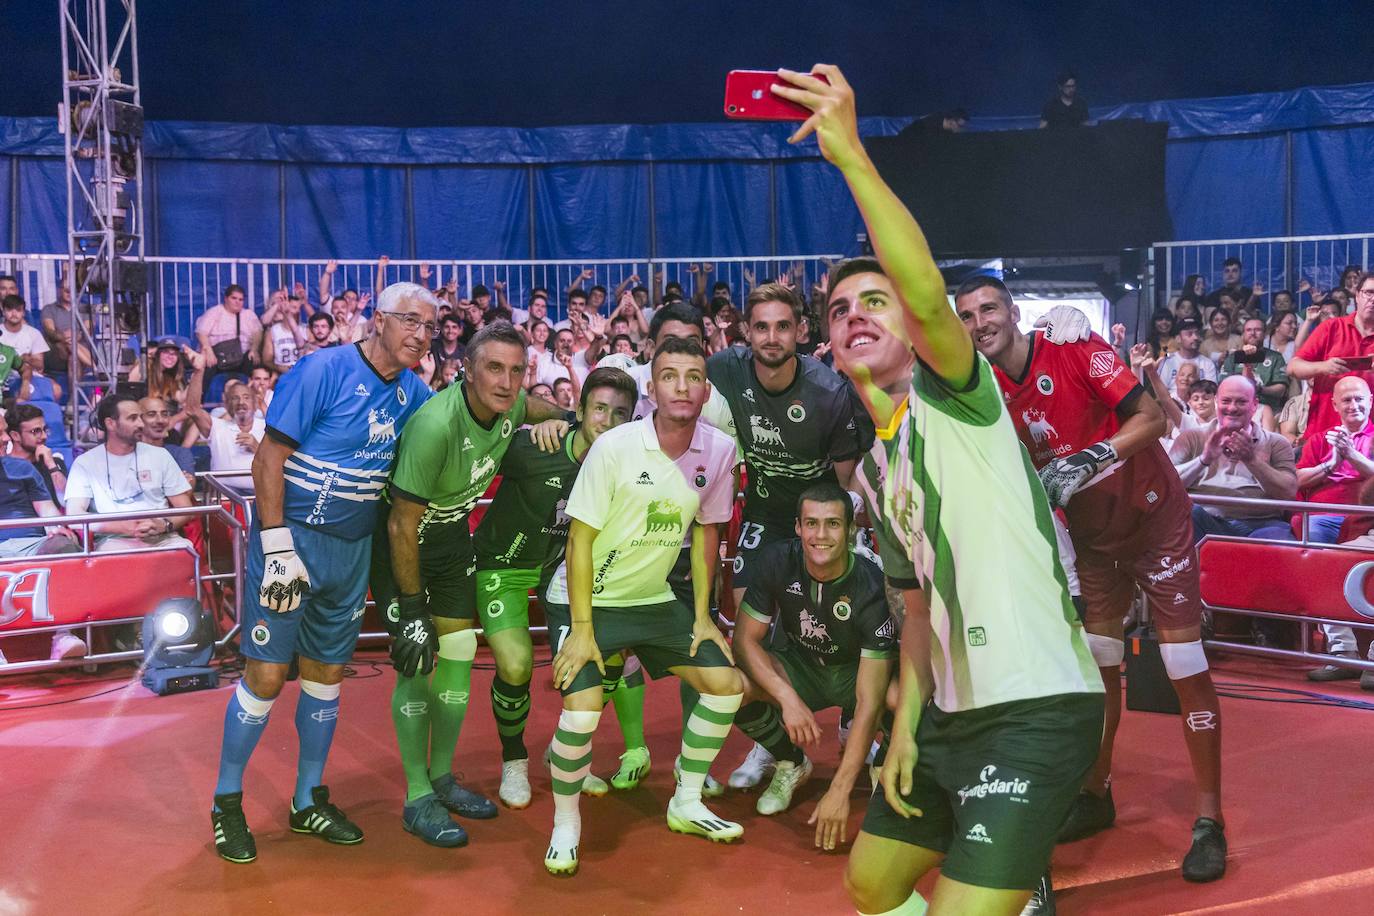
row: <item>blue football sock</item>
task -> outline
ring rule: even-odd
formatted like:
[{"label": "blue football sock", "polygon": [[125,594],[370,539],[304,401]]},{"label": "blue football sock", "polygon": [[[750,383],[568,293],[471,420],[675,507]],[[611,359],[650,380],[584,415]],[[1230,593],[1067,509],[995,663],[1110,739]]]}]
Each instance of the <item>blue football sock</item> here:
[{"label": "blue football sock", "polygon": [[295,723],[299,738],[299,754],[297,779],[294,796],[295,810],[302,810],[315,804],[310,790],[322,784],[324,768],[336,726],[339,708],[340,684],[327,685],[301,678],[299,682],[301,690],[296,712]]},{"label": "blue football sock", "polygon": [[225,715],[219,772],[215,790],[216,795],[230,794],[242,791],[243,773],[248,761],[266,726],[268,714],[275,700],[265,700],[254,695],[244,681],[240,680],[230,698]]}]

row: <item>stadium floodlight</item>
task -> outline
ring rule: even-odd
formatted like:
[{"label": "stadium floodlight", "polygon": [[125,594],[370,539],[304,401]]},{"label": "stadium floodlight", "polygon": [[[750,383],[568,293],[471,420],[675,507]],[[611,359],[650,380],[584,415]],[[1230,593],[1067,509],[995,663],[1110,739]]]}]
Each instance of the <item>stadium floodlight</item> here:
[{"label": "stadium floodlight", "polygon": [[144,652],[141,682],[158,696],[215,687],[218,683],[218,672],[208,665],[214,650],[214,626],[209,616],[194,598],[173,598],[162,601],[154,611],[144,618],[142,629]]}]

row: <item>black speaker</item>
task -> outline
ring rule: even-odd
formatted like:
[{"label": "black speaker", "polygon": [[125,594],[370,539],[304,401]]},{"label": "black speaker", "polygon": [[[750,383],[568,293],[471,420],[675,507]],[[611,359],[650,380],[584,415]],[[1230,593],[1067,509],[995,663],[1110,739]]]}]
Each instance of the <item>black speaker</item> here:
[{"label": "black speaker", "polygon": [[1162,713],[1177,715],[1181,713],[1179,701],[1164,666],[1158,641],[1153,629],[1138,631],[1126,639],[1126,708],[1130,710]]}]

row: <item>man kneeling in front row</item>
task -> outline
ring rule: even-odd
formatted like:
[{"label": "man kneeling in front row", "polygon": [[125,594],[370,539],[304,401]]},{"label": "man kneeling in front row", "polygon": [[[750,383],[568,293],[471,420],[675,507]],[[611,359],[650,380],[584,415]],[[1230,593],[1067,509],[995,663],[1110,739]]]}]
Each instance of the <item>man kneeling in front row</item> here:
[{"label": "man kneeling in front row", "polygon": [[[750,680],[735,724],[778,760],[772,781],[756,803],[758,812],[768,816],[788,809],[795,789],[811,775],[812,764],[797,745],[818,743],[821,736],[813,712],[837,706],[853,719],[839,767],[809,822],[816,825],[815,846],[833,851],[845,838],[850,794],[878,728],[896,658],[896,624],[890,613],[881,568],[853,550],[854,510],[849,495],[834,482],[820,482],[804,491],[798,501],[796,539],[776,543],[764,554],[739,610],[733,644],[740,666]],[[778,624],[771,644],[766,645],[773,621]]]}]

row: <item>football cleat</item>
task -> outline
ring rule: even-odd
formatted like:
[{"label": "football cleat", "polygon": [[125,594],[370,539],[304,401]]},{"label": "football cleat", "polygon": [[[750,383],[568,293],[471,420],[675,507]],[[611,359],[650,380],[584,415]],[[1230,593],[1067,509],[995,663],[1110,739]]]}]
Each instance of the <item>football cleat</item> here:
[{"label": "football cleat", "polygon": [[705,837],[715,842],[730,842],[743,835],[743,827],[739,824],[719,818],[701,802],[682,803],[674,796],[669,802],[666,817],[668,828],[674,832]]},{"label": "football cleat", "polygon": [[610,780],[612,787],[617,790],[627,790],[637,787],[650,770],[650,755],[647,747],[628,748],[625,753],[620,756],[620,767]]},{"label": "football cleat", "polygon": [[781,813],[790,807],[795,790],[812,775],[813,763],[807,758],[803,757],[803,762],[799,765],[787,760],[777,762],[772,780],[767,788],[759,797],[756,806],[757,813],[767,816]]},{"label": "football cleat", "polygon": [[1098,796],[1087,791],[1081,791],[1072,804],[1067,818],[1057,837],[1056,843],[1073,842],[1093,835],[1111,826],[1114,822],[1116,813],[1110,785],[1103,796]]},{"label": "football cleat", "polygon": [[313,805],[297,811],[293,799],[289,822],[293,833],[313,833],[332,843],[343,845],[352,845],[361,843],[364,837],[360,828],[349,820],[343,811],[329,801],[329,789],[324,786],[315,786],[311,791]]},{"label": "football cleat", "polygon": [[447,809],[460,816],[473,819],[489,819],[497,816],[497,806],[486,798],[461,786],[453,774],[448,773],[430,782],[439,800]]},{"label": "football cleat", "polygon": [[403,826],[406,831],[415,835],[430,845],[443,848],[454,848],[467,845],[468,835],[460,825],[453,821],[448,811],[436,795],[430,794],[405,804],[403,811]]},{"label": "football cleat", "polygon": [[549,873],[556,875],[565,875],[570,876],[576,874],[579,865],[578,854],[578,847],[581,832],[570,827],[559,826],[554,828],[544,862]]},{"label": "football cleat", "polygon": [[1191,846],[1182,863],[1182,875],[1185,880],[1198,883],[1214,881],[1222,877],[1226,869],[1227,843],[1222,825],[1215,820],[1207,817],[1198,817],[1193,826]]},{"label": "football cleat", "polygon": [[772,771],[776,763],[772,754],[756,742],[743,762],[728,778],[729,787],[735,789],[749,789],[758,786]]},{"label": "football cleat", "polygon": [[528,776],[528,759],[503,761],[501,782],[498,796],[501,802],[511,809],[523,809],[531,803],[531,789]]},{"label": "football cleat", "polygon": [[235,863],[249,863],[256,859],[256,845],[242,810],[242,792],[214,796],[211,815],[216,851],[222,858]]}]

